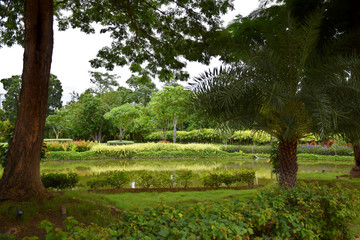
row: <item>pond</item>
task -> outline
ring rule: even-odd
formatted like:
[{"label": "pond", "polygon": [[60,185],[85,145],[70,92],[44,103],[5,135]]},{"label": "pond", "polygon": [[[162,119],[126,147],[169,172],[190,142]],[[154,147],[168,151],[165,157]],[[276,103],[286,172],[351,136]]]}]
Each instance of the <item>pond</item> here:
[{"label": "pond", "polygon": [[[254,158],[242,159],[230,158],[226,159],[222,158],[205,158],[183,159],[175,159],[125,159],[103,160],[50,161],[41,163],[41,173],[51,173],[55,172],[59,173],[74,172],[82,176],[92,176],[100,174],[106,174],[106,172],[118,170],[129,171],[139,171],[143,170],[154,171],[171,171],[182,170],[203,171],[241,169],[254,169],[256,173],[256,178],[269,179],[273,178],[271,171],[272,167],[268,160],[264,158],[252,159]],[[299,173],[306,172],[320,172],[324,171],[329,172],[348,173],[353,165],[353,161],[331,161],[309,160],[303,161],[299,160]]]}]

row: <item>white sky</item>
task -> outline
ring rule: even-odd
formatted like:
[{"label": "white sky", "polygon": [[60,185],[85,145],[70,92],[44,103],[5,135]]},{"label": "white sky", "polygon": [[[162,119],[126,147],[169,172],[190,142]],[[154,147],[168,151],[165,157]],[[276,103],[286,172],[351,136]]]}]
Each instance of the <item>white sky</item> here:
[{"label": "white sky", "polygon": [[[54,46],[51,73],[55,74],[62,83],[63,91],[63,104],[70,100],[70,92],[75,91],[79,93],[92,86],[90,83],[90,78],[89,71],[104,71],[100,69],[92,69],[88,60],[95,58],[98,50],[105,46],[110,44],[111,40],[109,36],[104,34],[92,34],[88,35],[77,29],[69,29],[64,32],[57,31],[57,25],[54,28]],[[19,46],[14,46],[10,48],[5,47],[0,49],[0,79],[11,77],[13,75],[21,75],[22,71],[23,57],[23,48]],[[234,0],[235,10],[226,14],[223,18],[226,24],[233,19],[239,14],[245,16],[257,8],[259,4],[257,0]],[[209,66],[194,62],[188,63],[187,69],[191,78],[208,69],[220,65],[220,62],[215,58]],[[110,73],[120,76],[118,80],[121,86],[126,86],[126,80],[132,75],[126,66],[122,68],[118,67]],[[5,93],[0,82],[0,93]],[[159,89],[163,84],[155,81]]]}]

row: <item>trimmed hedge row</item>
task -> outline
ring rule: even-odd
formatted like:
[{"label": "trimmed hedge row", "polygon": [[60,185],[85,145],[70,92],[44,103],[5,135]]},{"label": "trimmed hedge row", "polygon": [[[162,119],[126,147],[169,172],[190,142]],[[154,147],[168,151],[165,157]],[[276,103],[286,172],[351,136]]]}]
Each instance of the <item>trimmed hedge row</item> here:
[{"label": "trimmed hedge row", "polygon": [[[213,129],[199,129],[201,130],[185,131],[177,131],[177,141],[181,143],[189,143],[193,142],[202,143],[222,143],[221,137],[219,133]],[[256,134],[252,131],[248,130],[242,131],[236,131],[231,138],[232,140],[229,142],[240,144],[265,144],[270,142],[270,135],[266,134]],[[145,137],[145,141],[159,141],[163,140],[163,132],[154,132]],[[166,135],[166,139],[172,139],[173,131],[167,131]]]},{"label": "trimmed hedge row", "polygon": [[74,140],[65,138],[60,138],[58,139],[44,139],[44,142],[70,142]]},{"label": "trimmed hedge row", "polygon": [[[189,143],[193,142],[202,143],[222,143],[221,134],[217,131],[213,129],[198,129],[200,130],[186,131],[177,131],[177,141],[181,143]],[[231,138],[228,142],[234,144],[254,144],[258,145],[269,144],[271,140],[271,136],[266,133],[256,133],[250,130],[242,130],[240,131],[235,131]],[[154,132],[145,137],[145,141],[159,141],[163,140],[163,132]],[[320,140],[314,136],[308,136],[310,137],[300,139],[301,144],[302,143],[316,141]],[[173,135],[173,131],[166,131],[166,139],[172,139]],[[274,137],[274,141],[276,140]]]},{"label": "trimmed hedge row", "polygon": [[145,152],[151,152],[166,151],[170,152],[177,151],[193,151],[198,153],[198,155],[215,155],[221,151],[219,146],[208,144],[176,144],[154,143],[147,143],[145,144],[137,144],[118,146],[113,146],[97,145],[92,148],[91,151],[108,157],[122,158],[133,157],[136,153]]},{"label": "trimmed hedge row", "polygon": [[134,141],[130,141],[122,140],[124,141],[117,140],[113,140],[111,141],[107,141],[107,145],[112,146],[121,145],[125,145],[134,144]]}]

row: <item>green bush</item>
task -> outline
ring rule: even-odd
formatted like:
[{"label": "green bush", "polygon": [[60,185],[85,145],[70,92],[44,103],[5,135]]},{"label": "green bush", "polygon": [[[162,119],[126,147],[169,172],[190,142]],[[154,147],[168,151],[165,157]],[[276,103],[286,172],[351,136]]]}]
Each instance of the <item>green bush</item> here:
[{"label": "green bush", "polygon": [[157,180],[155,176],[154,172],[146,171],[142,171],[137,174],[136,182],[140,185],[138,186],[145,188],[149,188],[155,185],[156,187],[157,183]]},{"label": "green bush", "polygon": [[123,212],[120,221],[107,228],[103,228],[93,225],[79,227],[77,223],[65,222],[66,230],[59,229],[55,230],[53,225],[42,223],[42,227],[46,229],[48,238],[54,239],[63,238],[86,239],[90,236],[99,239],[110,239],[114,237],[118,239],[278,239],[301,240],[310,239],[319,240],[338,239],[349,240],[354,238],[348,227],[350,222],[354,220],[359,210],[359,191],[346,189],[339,185],[330,186],[306,185],[301,184],[296,188],[288,190],[275,188],[270,190],[266,190],[246,202],[236,200],[225,200],[220,203],[197,204],[192,206],[170,206],[140,210],[132,210]]},{"label": "green bush", "polygon": [[41,176],[41,180],[45,188],[63,189],[68,188],[72,188],[76,186],[79,180],[79,176],[75,173],[70,173],[66,174],[60,173],[50,173],[48,174],[42,174]]},{"label": "green bush", "polygon": [[155,176],[154,187],[163,188],[172,188],[174,184],[175,180],[175,179],[170,172],[157,172]]},{"label": "green bush", "polygon": [[106,181],[107,185],[108,185],[114,188],[120,188],[124,185],[130,181],[130,179],[127,172],[121,171],[115,171],[115,172],[110,175],[112,176],[107,177],[105,181]]},{"label": "green bush", "polygon": [[247,169],[243,169],[241,170],[236,170],[231,173],[233,180],[234,184],[235,183],[237,182],[242,183],[240,182],[245,183],[249,185],[253,185],[255,181],[256,176],[255,175],[255,171],[253,170]]},{"label": "green bush", "polygon": [[130,141],[122,140],[124,141],[117,140],[113,140],[111,141],[107,141],[107,145],[111,146],[122,145],[127,145],[134,144],[134,141]]},{"label": "green bush", "polygon": [[255,174],[254,170],[242,169],[244,170],[238,170],[230,172],[226,171],[227,172],[215,172],[209,173],[203,176],[202,178],[202,182],[205,188],[206,187],[219,187],[223,185],[230,186],[235,183],[245,183],[249,185],[253,185],[255,180]]},{"label": "green bush", "polygon": [[95,190],[99,188],[101,188],[107,186],[108,182],[104,179],[101,179],[98,177],[94,179],[91,179],[87,180],[86,184],[91,190]]},{"label": "green bush", "polygon": [[205,187],[220,187],[222,185],[223,181],[223,176],[217,173],[210,173],[202,177],[202,182],[204,186]]},{"label": "green bush", "polygon": [[190,170],[181,170],[176,172],[175,179],[176,183],[179,184],[185,188],[188,187],[193,177],[193,172]]}]

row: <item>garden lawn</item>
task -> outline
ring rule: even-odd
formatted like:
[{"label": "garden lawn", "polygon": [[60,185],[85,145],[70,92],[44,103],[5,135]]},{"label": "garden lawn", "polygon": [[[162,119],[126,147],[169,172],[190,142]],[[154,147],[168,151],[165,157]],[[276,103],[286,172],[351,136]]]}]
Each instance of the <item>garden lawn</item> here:
[{"label": "garden lawn", "polygon": [[106,194],[97,194],[99,195],[113,204],[117,208],[122,210],[138,208],[140,209],[147,208],[156,207],[160,205],[165,206],[173,205],[177,204],[184,205],[193,204],[203,202],[220,202],[225,199],[238,198],[236,199],[245,200],[251,198],[255,194],[259,192],[259,189],[251,189],[247,190],[216,190],[204,191],[182,192],[164,192],[160,193],[156,192],[132,193]]}]

